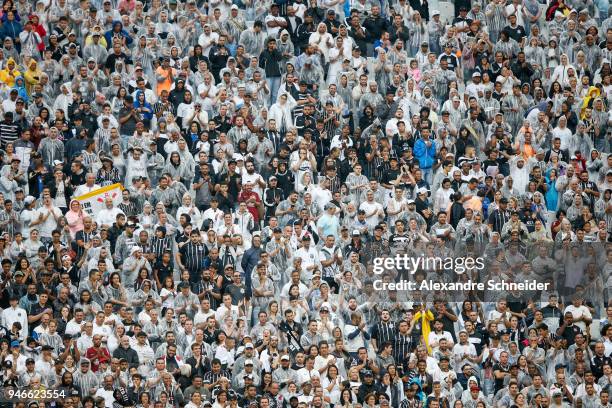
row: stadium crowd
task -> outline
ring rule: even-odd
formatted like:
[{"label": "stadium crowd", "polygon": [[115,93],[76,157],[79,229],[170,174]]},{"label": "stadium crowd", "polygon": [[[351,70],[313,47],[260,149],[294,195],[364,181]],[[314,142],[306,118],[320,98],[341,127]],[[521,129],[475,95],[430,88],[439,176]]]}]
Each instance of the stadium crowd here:
[{"label": "stadium crowd", "polygon": [[[612,360],[612,115],[612,9],[608,0],[455,0],[452,4],[429,0],[2,0],[0,12],[0,161],[0,406],[27,408],[223,408],[227,407],[296,408],[611,408]],[[547,282],[550,291],[375,291],[374,282],[403,280],[444,282],[497,280]],[[462,274],[436,266],[410,271],[394,267],[374,274],[375,259],[392,256],[481,258],[484,269],[470,267]],[[120,194],[103,196],[93,212],[83,197],[120,182]]]}]

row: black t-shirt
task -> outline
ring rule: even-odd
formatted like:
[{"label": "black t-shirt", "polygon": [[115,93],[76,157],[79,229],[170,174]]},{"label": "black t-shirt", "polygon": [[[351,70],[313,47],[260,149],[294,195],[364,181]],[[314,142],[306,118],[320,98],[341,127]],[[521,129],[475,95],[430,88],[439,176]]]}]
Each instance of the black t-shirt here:
[{"label": "black t-shirt", "polygon": [[485,336],[481,331],[477,329],[471,334],[469,334],[469,336],[468,343],[473,344],[476,350],[477,355],[480,355],[484,347],[486,340]]},{"label": "black t-shirt", "polygon": [[122,52],[118,55],[114,53],[113,53],[108,56],[105,63],[105,68],[107,68],[111,73],[115,72],[115,66],[117,62],[123,62],[123,65],[133,64],[133,63],[130,57],[129,57],[124,53]]},{"label": "black t-shirt", "polygon": [[245,287],[243,283],[239,286],[232,283],[225,288],[225,293],[227,293],[231,295],[233,305],[238,305],[240,301],[244,299],[245,297]]},{"label": "black t-shirt", "polygon": [[567,345],[570,346],[574,344],[575,342],[575,336],[578,334],[582,333],[581,329],[577,326],[573,324],[571,326],[567,326],[560,334],[560,335],[563,339],[567,340]]},{"label": "black t-shirt", "polygon": [[241,184],[241,175],[237,173],[231,175],[227,172],[223,173],[219,176],[219,183],[224,183],[228,184],[228,194],[234,202],[236,201],[238,196]]},{"label": "black t-shirt", "polygon": [[[496,393],[504,387],[504,378],[506,377],[496,378],[495,376],[495,393]],[[509,365],[505,367],[498,363],[493,366],[493,372],[500,371],[504,373],[509,373]]]},{"label": "black t-shirt", "polygon": [[[453,338],[454,343],[458,342],[457,341],[457,340],[454,327],[454,323],[448,316],[436,313],[436,319],[439,319],[443,324],[443,330],[449,332]],[[451,308],[447,308],[448,311]]]},{"label": "black t-shirt", "polygon": [[514,294],[510,293],[507,298],[508,309],[509,308],[511,312],[516,313],[523,313],[526,307],[526,305],[524,299],[520,294],[520,292],[518,297],[513,295]]},{"label": "black t-shirt", "polygon": [[399,167],[395,169],[393,169],[389,168],[381,174],[381,183],[384,184],[391,184],[391,182],[396,180],[400,173],[400,171]]},{"label": "black t-shirt", "polygon": [[521,25],[517,25],[517,26],[513,28],[509,25],[504,28],[508,33],[510,38],[514,39],[515,41],[519,42],[523,39],[522,38],[526,37],[526,32],[523,26]]},{"label": "black t-shirt", "polygon": [[204,336],[203,340],[207,343],[212,345],[213,343],[217,341],[217,337],[219,332],[219,330],[215,330],[211,332],[207,329],[205,329],[204,332]]},{"label": "black t-shirt", "polygon": [[[135,118],[133,114],[128,120],[120,125],[120,133],[123,135],[133,135],[136,129],[137,120]],[[119,118],[124,117],[130,114],[133,108],[124,108],[126,107],[120,109],[119,114]]]},{"label": "black t-shirt", "polygon": [[445,55],[447,54],[442,54],[442,55],[440,59],[441,62],[443,58],[444,59],[448,62],[448,70],[453,70],[457,67],[459,62],[457,57],[453,54]]},{"label": "black t-shirt", "polygon": [[168,265],[164,265],[162,262],[158,262],[155,267],[159,281],[163,284],[164,280],[165,282],[166,277],[174,275],[173,274],[173,266],[171,261]]},{"label": "black t-shirt", "polygon": [[[35,316],[40,314],[41,313],[46,309],[52,309],[52,306],[49,304],[41,305],[40,303],[36,303],[31,306],[29,315],[31,316]],[[31,334],[34,328],[36,328],[41,323],[41,319],[40,319],[36,322],[30,323],[28,326]]]}]

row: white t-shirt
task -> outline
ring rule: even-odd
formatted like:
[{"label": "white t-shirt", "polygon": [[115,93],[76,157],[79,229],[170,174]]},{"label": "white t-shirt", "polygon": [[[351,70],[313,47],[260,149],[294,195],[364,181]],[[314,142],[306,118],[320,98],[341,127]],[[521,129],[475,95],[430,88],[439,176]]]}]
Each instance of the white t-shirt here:
[{"label": "white t-shirt", "polygon": [[431,344],[435,344],[437,345],[441,339],[445,339],[450,343],[448,344],[453,344],[454,342],[452,336],[448,331],[444,331],[443,333],[439,334],[438,334],[433,331],[429,333],[428,342],[431,346]]},{"label": "white t-shirt", "polygon": [[51,232],[57,228],[57,222],[54,215],[59,218],[63,215],[60,209],[56,207],[51,207],[50,209],[45,207],[41,207],[35,212],[34,219],[38,218],[41,213],[43,217],[49,214],[48,218],[42,223],[38,225],[41,237],[51,238]]},{"label": "white t-shirt", "polygon": [[105,225],[112,226],[115,221],[118,214],[124,214],[122,210],[114,207],[110,209],[105,208],[98,213],[96,217],[96,221],[100,226]]},{"label": "white t-shirt", "polygon": [[253,185],[253,191],[257,193],[259,196],[261,200],[262,198],[262,193],[260,185],[258,183],[259,180],[264,181],[261,175],[257,173],[249,174],[246,171],[241,174],[242,176],[242,184],[243,186],[248,183],[254,184]]},{"label": "white t-shirt", "polygon": [[383,209],[382,204],[375,202],[370,203],[365,201],[360,205],[359,209],[365,211],[366,215],[366,222],[369,228],[372,229],[378,224],[380,219],[378,215],[369,216],[374,210],[378,211]]},{"label": "white t-shirt", "polygon": [[202,51],[204,56],[208,57],[209,55],[210,50],[213,45],[217,43],[219,36],[216,32],[211,32],[209,36],[204,33],[201,34],[198,39],[198,44],[202,46],[203,50]]},{"label": "white t-shirt", "polygon": [[574,324],[579,327],[583,333],[586,333],[586,326],[585,322],[581,321],[575,321],[581,317],[585,317],[591,319],[593,318],[588,308],[584,305],[579,306],[578,308],[571,304],[565,308],[564,313],[570,312],[575,320]]},{"label": "white t-shirt", "polygon": [[276,17],[270,14],[268,14],[265,19],[266,31],[267,29],[268,36],[274,38],[278,38],[278,34],[282,28],[282,27],[279,26],[275,27],[268,27],[268,23],[273,21],[280,22],[284,22],[285,20],[284,18],[280,16],[281,15],[277,16]]},{"label": "white t-shirt", "polygon": [[160,292],[160,297],[164,298],[165,296],[169,296],[162,302],[162,307],[166,307],[173,308],[174,306],[174,300],[177,294],[177,292],[176,291],[172,292],[166,288],[162,288]]}]

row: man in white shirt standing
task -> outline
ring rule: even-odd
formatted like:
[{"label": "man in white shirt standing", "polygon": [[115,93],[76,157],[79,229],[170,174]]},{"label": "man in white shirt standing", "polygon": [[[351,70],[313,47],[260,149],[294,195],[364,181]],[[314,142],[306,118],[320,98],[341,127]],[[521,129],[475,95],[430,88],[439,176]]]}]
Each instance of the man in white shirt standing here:
[{"label": "man in white shirt standing", "polygon": [[114,207],[113,198],[111,197],[106,197],[104,201],[106,209],[100,210],[96,217],[96,222],[102,227],[110,228],[115,221],[118,214],[124,214],[122,210]]},{"label": "man in white shirt standing", "polygon": [[74,193],[74,197],[78,197],[100,188],[100,186],[96,184],[95,183],[96,176],[92,173],[87,173],[86,176],[86,183],[77,187]]},{"label": "man in white shirt standing", "polygon": [[113,383],[114,385],[114,379],[112,375],[105,375],[103,382],[103,387],[97,390],[94,397],[101,397],[104,399],[104,403],[106,408],[111,408],[115,400],[113,395],[114,391]]},{"label": "man in white shirt standing", "polygon": [[147,342],[147,334],[141,331],[137,335],[137,342],[132,348],[137,352],[139,359],[140,366],[138,368],[139,372],[144,376],[149,376],[153,366],[154,356],[154,352],[151,346]]},{"label": "man in white shirt standing", "polygon": [[278,34],[280,30],[287,27],[287,23],[284,17],[279,15],[279,4],[272,4],[271,6],[270,13],[266,16],[265,20],[265,24],[267,29],[268,36],[274,38],[278,38]]},{"label": "man in white shirt standing", "polygon": [[366,222],[370,231],[372,231],[377,224],[381,221],[384,216],[384,210],[382,204],[374,200],[374,192],[370,189],[366,194],[366,201],[362,202],[359,209],[365,211]]},{"label": "man in white shirt standing", "polygon": [[10,330],[15,322],[19,322],[21,325],[20,340],[24,340],[28,333],[28,322],[26,310],[18,306],[19,298],[17,294],[11,294],[9,301],[10,307],[6,309],[2,312],[2,325]]},{"label": "man in white shirt standing", "polygon": [[590,311],[587,306],[584,306],[582,296],[576,294],[572,299],[572,303],[565,308],[564,313],[571,313],[573,317],[573,323],[581,329],[583,333],[588,333],[587,327],[592,321],[592,316]]},{"label": "man in white shirt standing", "polygon": [[211,26],[208,23],[204,25],[204,32],[199,36],[198,40],[198,44],[202,46],[202,51],[204,56],[208,57],[210,50],[217,42],[219,38],[219,35],[211,30]]},{"label": "man in white shirt standing", "polygon": [[302,259],[302,263],[303,273],[302,278],[306,281],[310,281],[316,269],[321,270],[321,265],[319,257],[319,253],[315,247],[311,246],[311,239],[310,235],[305,235],[302,239],[302,246],[295,252],[294,257],[298,257]]},{"label": "man in white shirt standing", "polygon": [[52,236],[52,232],[57,228],[59,219],[62,217],[62,213],[60,209],[54,205],[51,196],[46,194],[43,198],[43,205],[35,212],[34,219],[30,225],[38,225],[40,233],[41,241],[45,244],[51,242]]}]

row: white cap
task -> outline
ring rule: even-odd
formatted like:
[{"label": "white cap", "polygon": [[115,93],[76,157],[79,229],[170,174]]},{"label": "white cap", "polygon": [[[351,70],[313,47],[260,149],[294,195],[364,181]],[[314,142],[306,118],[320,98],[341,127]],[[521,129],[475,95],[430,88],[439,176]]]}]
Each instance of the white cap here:
[{"label": "white cap", "polygon": [[435,10],[432,10],[431,14],[432,16],[439,15],[441,14],[439,10],[433,9]]}]

